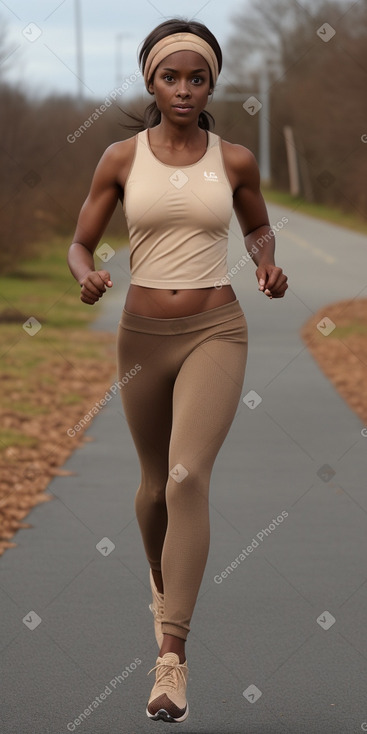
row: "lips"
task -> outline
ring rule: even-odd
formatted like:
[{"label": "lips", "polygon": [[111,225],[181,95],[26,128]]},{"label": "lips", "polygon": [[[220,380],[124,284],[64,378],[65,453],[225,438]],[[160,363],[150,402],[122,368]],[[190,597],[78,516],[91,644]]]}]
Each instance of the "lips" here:
[{"label": "lips", "polygon": [[193,107],[192,106],[184,105],[174,105],[173,107],[176,109],[193,109]]}]

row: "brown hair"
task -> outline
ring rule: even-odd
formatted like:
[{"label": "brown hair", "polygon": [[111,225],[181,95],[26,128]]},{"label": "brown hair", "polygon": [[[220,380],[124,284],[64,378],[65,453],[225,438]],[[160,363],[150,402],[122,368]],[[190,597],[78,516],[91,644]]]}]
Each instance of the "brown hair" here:
[{"label": "brown hair", "polygon": [[[194,20],[189,20],[174,18],[162,23],[150,32],[143,42],[139,54],[139,62],[143,75],[146,62],[149,54],[154,45],[165,37],[175,33],[192,33],[197,35],[207,42],[212,48],[218,60],[218,68],[220,73],[222,66],[222,53],[218,41],[208,28],[203,24]],[[121,123],[124,128],[139,131],[156,126],[161,122],[161,113],[155,101],[146,108],[142,117],[134,115],[122,110],[127,116],[136,121],[137,124],[125,124]],[[213,117],[208,111],[202,111],[199,116],[198,126],[208,131],[211,127],[211,123],[216,124]],[[214,87],[212,75],[210,71],[210,88]],[[153,75],[149,82],[153,81],[154,73]]]}]

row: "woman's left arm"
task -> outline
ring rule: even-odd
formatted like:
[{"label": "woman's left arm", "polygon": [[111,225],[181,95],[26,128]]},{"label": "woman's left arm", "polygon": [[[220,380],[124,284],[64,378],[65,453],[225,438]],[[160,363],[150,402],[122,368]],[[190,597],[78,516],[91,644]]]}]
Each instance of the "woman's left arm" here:
[{"label": "woman's left arm", "polygon": [[227,143],[226,158],[233,172],[237,184],[234,189],[233,200],[234,208],[245,239],[245,246],[257,266],[256,275],[259,285],[259,290],[263,291],[269,298],[278,298],[283,297],[287,288],[287,277],[283,272],[282,268],[276,266],[274,257],[275,249],[275,240],[274,233],[270,226],[267,210],[260,188],[260,175],[258,165],[255,157],[246,147],[239,145],[231,145]]}]

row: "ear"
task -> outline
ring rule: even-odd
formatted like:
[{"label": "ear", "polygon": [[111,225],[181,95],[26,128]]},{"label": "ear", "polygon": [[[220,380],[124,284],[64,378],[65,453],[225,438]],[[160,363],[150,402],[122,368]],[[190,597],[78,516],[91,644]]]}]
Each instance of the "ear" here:
[{"label": "ear", "polygon": [[148,86],[148,90],[149,94],[153,95],[154,93],[154,88],[152,83],[149,83]]}]

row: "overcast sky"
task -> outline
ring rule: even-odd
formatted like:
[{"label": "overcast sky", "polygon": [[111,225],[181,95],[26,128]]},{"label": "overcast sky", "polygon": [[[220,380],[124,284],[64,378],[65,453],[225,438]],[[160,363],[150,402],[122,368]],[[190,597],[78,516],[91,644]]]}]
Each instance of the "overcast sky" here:
[{"label": "overcast sky", "polygon": [[[175,15],[196,19],[208,26],[223,47],[233,27],[231,17],[247,5],[247,0],[187,0],[183,2],[163,0],[103,0],[96,2],[89,0],[0,0],[0,27],[5,27],[10,54],[7,61],[8,69],[5,78],[26,88],[32,93],[43,96],[51,92],[77,94],[78,89],[76,53],[75,8],[79,4],[82,22],[83,75],[85,97],[105,98],[116,86],[117,78],[126,78],[137,69],[137,50],[143,39],[156,25]],[[140,79],[137,83],[143,89],[143,83]],[[119,35],[124,34],[122,40]]]}]

